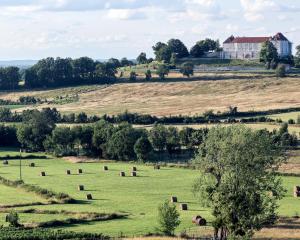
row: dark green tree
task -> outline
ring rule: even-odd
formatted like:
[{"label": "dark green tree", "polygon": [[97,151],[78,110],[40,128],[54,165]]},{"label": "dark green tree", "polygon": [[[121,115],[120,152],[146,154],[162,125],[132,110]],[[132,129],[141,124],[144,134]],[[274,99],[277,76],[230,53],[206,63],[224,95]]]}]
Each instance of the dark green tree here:
[{"label": "dark green tree", "polygon": [[169,68],[168,66],[164,64],[160,64],[157,69],[156,72],[156,73],[162,81],[163,80],[164,80],[166,75],[170,74],[169,73]]},{"label": "dark green tree", "polygon": [[266,64],[266,68],[268,68],[268,70],[271,66],[271,62],[274,69],[275,66],[275,69],[279,60],[278,53],[276,48],[271,41],[266,41],[263,45],[260,52],[260,61]]},{"label": "dark green tree", "polygon": [[194,74],[194,65],[192,63],[188,62],[187,62],[185,63],[184,63],[180,66],[179,70],[181,71],[179,72],[183,74],[183,76],[189,77],[188,78]]},{"label": "dark green tree", "polygon": [[277,202],[283,195],[284,190],[281,184],[281,179],[277,176],[276,171],[278,167],[283,161],[279,149],[273,144],[269,134],[265,132],[252,130],[243,126],[234,126],[230,127],[217,127],[210,129],[206,138],[201,146],[195,162],[201,171],[201,176],[194,186],[194,191],[200,199],[201,203],[210,207],[214,218],[212,224],[215,230],[215,238],[220,240],[229,239],[251,239],[255,231],[258,231],[264,227],[274,224],[277,218]]},{"label": "dark green tree", "polygon": [[171,51],[171,52],[176,54],[177,58],[182,58],[190,56],[187,48],[183,43],[181,40],[177,39],[170,39],[168,42],[168,46]]},{"label": "dark green tree", "polygon": [[150,69],[148,69],[145,73],[145,79],[146,81],[150,81],[152,77],[152,74]]},{"label": "dark green tree", "polygon": [[149,160],[149,156],[150,154],[153,150],[153,148],[150,142],[147,137],[143,136],[137,140],[134,146],[134,151],[137,157],[138,161],[144,162],[148,160]]},{"label": "dark green tree", "polygon": [[143,53],[140,53],[136,60],[138,63],[139,64],[146,64],[148,60],[147,61],[147,56],[145,52],[141,52]]},{"label": "dark green tree", "polygon": [[205,52],[204,51],[204,47],[200,46],[202,45],[197,44],[193,46],[190,51],[190,56],[194,58],[199,58],[203,56]]},{"label": "dark green tree", "polygon": [[153,147],[157,150],[159,151],[163,151],[166,147],[167,135],[167,130],[164,125],[158,124],[157,124],[150,130],[149,134],[149,138],[151,142]]}]

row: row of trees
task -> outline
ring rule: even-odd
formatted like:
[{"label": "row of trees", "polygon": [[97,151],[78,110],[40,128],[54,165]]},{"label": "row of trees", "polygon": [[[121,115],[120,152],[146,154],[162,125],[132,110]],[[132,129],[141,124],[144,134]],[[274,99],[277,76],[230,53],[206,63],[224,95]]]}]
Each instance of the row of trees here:
[{"label": "row of trees", "polygon": [[197,58],[201,57],[207,52],[213,51],[217,51],[221,50],[219,42],[211,39],[208,39],[202,40],[198,42],[192,47],[190,51],[187,48],[181,40],[177,39],[170,39],[167,43],[159,42],[158,42],[152,47],[154,52],[155,58],[158,61],[163,61],[169,63],[175,64],[177,59],[185,58],[188,57],[192,57]]},{"label": "row of trees", "polygon": [[20,77],[20,69],[16,67],[7,67],[3,68],[0,68],[0,89],[7,90],[13,90],[18,88],[19,87]]}]

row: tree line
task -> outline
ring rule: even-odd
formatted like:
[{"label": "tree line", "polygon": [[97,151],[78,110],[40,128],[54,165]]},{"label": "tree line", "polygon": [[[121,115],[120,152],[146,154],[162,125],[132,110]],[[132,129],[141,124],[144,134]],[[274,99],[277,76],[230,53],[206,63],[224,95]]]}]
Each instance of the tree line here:
[{"label": "tree line", "polygon": [[[199,129],[195,129],[187,127],[180,130],[171,126],[167,127],[161,124],[155,124],[152,129],[148,131],[142,128],[134,128],[130,123],[123,123],[116,125],[106,121],[103,119],[91,125],[68,127],[57,127],[50,113],[46,112],[34,111],[19,126],[0,126],[0,146],[11,147],[19,146],[29,151],[46,151],[54,154],[58,156],[73,155],[81,155],[99,157],[118,160],[135,160],[146,161],[154,159],[166,153],[171,157],[179,155],[185,151],[193,154],[197,150],[199,145],[204,142],[209,131],[207,128]],[[288,125],[284,123],[279,131],[267,132],[275,145],[283,147],[297,146],[297,136],[288,133]]]}]

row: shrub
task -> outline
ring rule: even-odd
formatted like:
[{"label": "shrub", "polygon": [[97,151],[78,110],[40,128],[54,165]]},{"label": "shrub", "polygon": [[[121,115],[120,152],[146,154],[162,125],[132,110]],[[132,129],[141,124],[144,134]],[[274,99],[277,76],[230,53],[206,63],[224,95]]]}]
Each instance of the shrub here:
[{"label": "shrub", "polygon": [[281,64],[282,65],[279,65],[276,69],[276,74],[277,78],[281,78],[286,77],[286,71],[285,66]]},{"label": "shrub", "polygon": [[176,228],[177,227],[178,227],[180,223],[179,214],[177,210],[175,205],[170,203],[167,199],[165,202],[158,207],[158,219],[160,227],[160,231],[165,234],[171,236],[169,235],[173,235]]},{"label": "shrub", "polygon": [[10,227],[18,227],[20,226],[19,221],[19,217],[17,213],[18,212],[12,211],[7,215],[6,216],[6,222],[8,222]]},{"label": "shrub", "polygon": [[132,81],[136,81],[137,77],[137,76],[136,72],[132,71],[133,72],[130,72],[129,80]]},{"label": "shrub", "polygon": [[288,122],[288,124],[295,124],[295,120],[293,119],[289,119]]}]

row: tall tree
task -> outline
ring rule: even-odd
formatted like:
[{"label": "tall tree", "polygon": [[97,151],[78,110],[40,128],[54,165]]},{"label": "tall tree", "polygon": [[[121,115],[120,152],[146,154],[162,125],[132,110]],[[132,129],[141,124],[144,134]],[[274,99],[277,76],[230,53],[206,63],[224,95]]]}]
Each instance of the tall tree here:
[{"label": "tall tree", "polygon": [[157,61],[164,61],[168,63],[170,62],[170,57],[171,59],[172,52],[170,48],[167,44],[160,42],[159,42],[154,46],[152,47],[154,51],[155,56]]},{"label": "tall tree", "polygon": [[177,58],[182,58],[190,56],[187,48],[183,43],[181,40],[177,39],[171,39],[168,41],[168,45],[171,52],[176,54]]},{"label": "tall tree", "polygon": [[265,63],[267,68],[270,68],[272,62],[274,65],[274,67],[275,69],[279,60],[278,53],[276,48],[271,41],[266,41],[263,45],[260,52],[260,61],[264,63]]},{"label": "tall tree", "polygon": [[276,170],[283,160],[280,156],[280,151],[275,148],[269,135],[265,132],[252,130],[243,126],[217,127],[211,129],[208,134],[205,141],[200,147],[199,153],[195,161],[202,173],[200,178],[194,186],[194,190],[201,199],[201,203],[205,204],[211,208],[214,219],[212,224],[215,230],[215,238],[222,240],[230,238],[231,239],[251,239],[255,231],[259,230],[275,223],[277,216],[277,202],[283,195],[283,188],[281,184],[281,180],[276,174]]},{"label": "tall tree", "polygon": [[204,47],[198,44],[195,45],[191,48],[190,53],[191,57],[195,58],[199,58],[203,56],[205,52],[204,51]]},{"label": "tall tree", "polygon": [[146,53],[145,52],[141,52],[143,53],[140,53],[136,60],[137,60],[138,64],[143,64],[147,63],[148,60],[147,59]]}]

